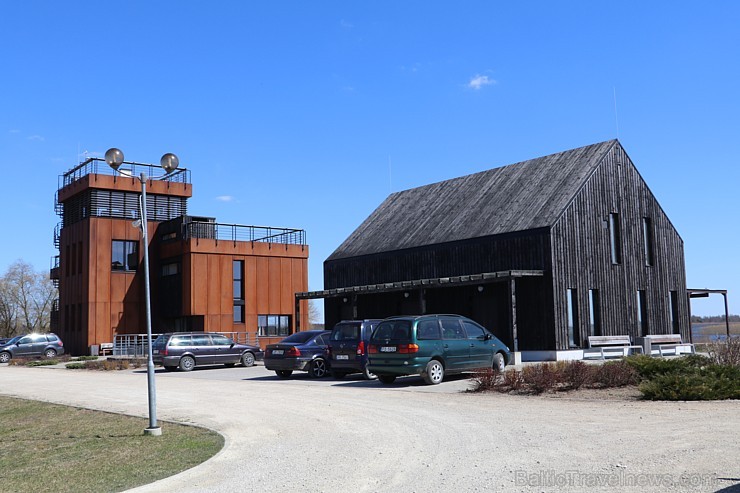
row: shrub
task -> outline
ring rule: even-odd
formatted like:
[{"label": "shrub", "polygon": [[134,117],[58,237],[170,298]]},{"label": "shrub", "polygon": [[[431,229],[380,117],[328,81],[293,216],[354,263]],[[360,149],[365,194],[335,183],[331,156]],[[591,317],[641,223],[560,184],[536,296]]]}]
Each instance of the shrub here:
[{"label": "shrub", "polygon": [[69,363],[64,366],[68,369],[86,369],[87,367],[85,363],[83,362],[72,362],[74,363]]},{"label": "shrub", "polygon": [[559,383],[559,376],[556,365],[547,363],[537,364],[538,365],[525,366],[522,371],[522,377],[523,381],[533,393],[539,394],[552,389]]},{"label": "shrub", "polygon": [[707,365],[711,363],[710,359],[700,355],[690,355],[671,359],[655,358],[645,355],[629,356],[624,361],[637,372],[642,380],[649,380],[661,375],[679,373],[693,373],[696,369]]},{"label": "shrub", "polygon": [[521,389],[524,383],[522,375],[520,371],[513,369],[504,372],[501,379],[499,389],[501,391],[511,390],[512,391],[516,391]]},{"label": "shrub", "polygon": [[730,366],[711,365],[706,367],[697,369],[692,373],[680,373],[680,372],[663,374],[642,383],[639,388],[644,398],[652,400],[707,400],[740,399],[740,367]]},{"label": "shrub", "polygon": [[568,387],[570,389],[576,390],[585,385],[591,384],[594,379],[594,371],[592,366],[587,364],[582,361],[577,360],[567,362],[562,371],[562,380]]},{"label": "shrub", "polygon": [[473,374],[471,391],[476,392],[480,392],[493,390],[496,386],[499,378],[499,372],[495,371],[491,368],[487,368],[477,371]]},{"label": "shrub", "polygon": [[736,336],[731,336],[723,341],[719,341],[708,345],[709,356],[713,363],[720,365],[726,365],[740,367],[740,337]]},{"label": "shrub", "polygon": [[89,356],[85,355],[86,356],[80,356],[76,358],[74,358],[78,361],[94,361],[98,359],[98,356],[90,355]]},{"label": "shrub", "polygon": [[55,359],[46,359],[44,360],[34,360],[28,361],[26,362],[26,366],[32,367],[39,366],[49,366],[59,364],[59,360]]},{"label": "shrub", "polygon": [[638,382],[639,378],[638,372],[629,364],[623,360],[604,363],[604,364],[597,367],[593,375],[593,383],[606,388],[621,387],[634,384]]}]

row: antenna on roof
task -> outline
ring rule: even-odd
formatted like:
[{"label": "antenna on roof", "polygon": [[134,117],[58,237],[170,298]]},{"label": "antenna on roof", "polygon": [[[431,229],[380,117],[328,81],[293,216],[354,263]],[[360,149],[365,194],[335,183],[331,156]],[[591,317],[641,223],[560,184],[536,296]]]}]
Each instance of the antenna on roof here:
[{"label": "antenna on roof", "polygon": [[617,102],[616,89],[614,86],[613,90],[614,98],[614,109],[615,115],[616,135],[617,140],[619,137],[618,115],[617,110]]}]

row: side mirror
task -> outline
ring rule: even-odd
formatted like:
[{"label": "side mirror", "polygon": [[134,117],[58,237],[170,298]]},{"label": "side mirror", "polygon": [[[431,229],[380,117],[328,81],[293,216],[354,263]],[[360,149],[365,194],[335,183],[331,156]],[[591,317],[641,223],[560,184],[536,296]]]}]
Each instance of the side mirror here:
[{"label": "side mirror", "polygon": [[486,333],[484,337],[486,341],[487,340],[491,340],[493,337],[494,336],[490,333]]}]

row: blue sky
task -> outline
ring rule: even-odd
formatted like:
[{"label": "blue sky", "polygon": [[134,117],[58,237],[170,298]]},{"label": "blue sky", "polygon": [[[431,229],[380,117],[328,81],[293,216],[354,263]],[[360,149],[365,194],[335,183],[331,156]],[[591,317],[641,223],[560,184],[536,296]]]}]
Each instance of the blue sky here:
[{"label": "blue sky", "polygon": [[[129,160],[157,163],[164,152],[174,152],[191,172],[195,193],[189,204],[190,214],[215,216],[219,222],[305,228],[310,246],[310,289],[322,289],[322,262],[392,192],[618,137],[683,238],[689,287],[730,289],[730,312],[740,313],[738,161],[740,154],[740,3],[732,1],[696,2],[427,2],[7,2],[0,17],[0,168],[0,203],[5,211],[5,233],[0,245],[0,273],[19,257],[45,270],[54,254],[52,231],[58,220],[52,208],[58,176],[87,155],[100,157],[108,147],[120,147]],[[722,298],[694,301],[694,314],[722,314]]]}]

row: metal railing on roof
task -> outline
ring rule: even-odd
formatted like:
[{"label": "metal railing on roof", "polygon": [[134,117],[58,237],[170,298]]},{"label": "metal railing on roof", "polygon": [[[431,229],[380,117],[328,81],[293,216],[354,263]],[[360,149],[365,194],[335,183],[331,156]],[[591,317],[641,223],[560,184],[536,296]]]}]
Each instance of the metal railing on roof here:
[{"label": "metal railing on roof", "polygon": [[304,230],[298,229],[226,224],[202,221],[193,221],[184,225],[183,239],[210,239],[236,241],[244,241],[306,245],[306,234]]},{"label": "metal railing on roof", "polygon": [[[90,174],[97,174],[115,176],[120,176],[120,174],[114,170],[101,158],[89,158],[80,164],[59,177],[59,190]],[[119,169],[138,177],[143,172],[148,176],[157,177],[161,176],[163,171],[161,166],[143,163],[124,161]],[[166,181],[178,183],[190,183],[190,171],[185,168],[178,168],[172,173],[160,179]]]}]

